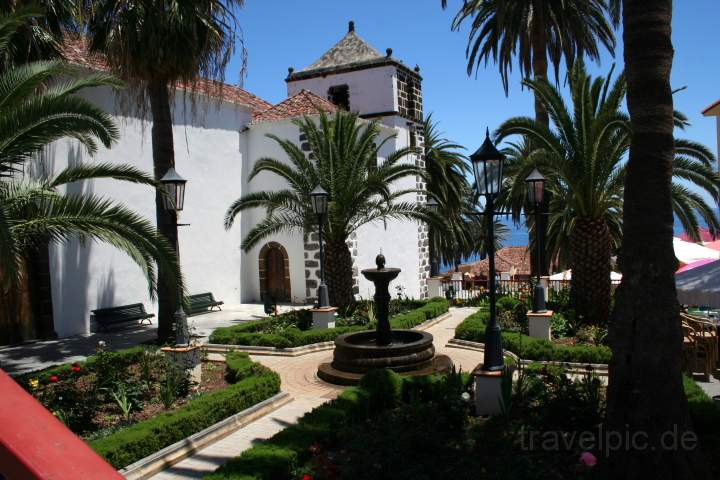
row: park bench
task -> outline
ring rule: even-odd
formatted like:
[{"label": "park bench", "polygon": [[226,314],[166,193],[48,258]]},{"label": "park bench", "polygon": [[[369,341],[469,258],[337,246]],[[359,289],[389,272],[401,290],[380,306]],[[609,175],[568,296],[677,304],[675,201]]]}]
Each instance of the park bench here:
[{"label": "park bench", "polygon": [[224,302],[215,300],[213,294],[209,292],[197,294],[187,296],[187,302],[186,313],[189,315],[193,315],[205,313],[212,311],[214,307],[217,307],[219,311]]},{"label": "park bench", "polygon": [[97,325],[103,330],[107,330],[109,326],[123,323],[140,321],[141,325],[146,319],[149,324],[153,323],[149,320],[156,315],[147,313],[142,303],[91,310]]}]

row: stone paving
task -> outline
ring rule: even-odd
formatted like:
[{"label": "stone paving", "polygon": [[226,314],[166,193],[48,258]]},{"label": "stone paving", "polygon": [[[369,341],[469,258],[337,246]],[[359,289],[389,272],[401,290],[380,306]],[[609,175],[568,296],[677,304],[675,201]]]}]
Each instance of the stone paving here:
[{"label": "stone paving", "polygon": [[[157,336],[155,318],[152,325],[123,327],[114,329],[108,332],[77,335],[55,340],[31,342],[13,346],[0,347],[0,368],[10,374],[19,374],[63,363],[79,361],[94,353],[98,342],[103,340],[112,351],[154,341]],[[239,304],[223,306],[223,310],[190,317],[188,323],[192,333],[203,343],[214,329],[221,326],[226,326],[266,317],[263,304]],[[281,312],[304,307],[300,306],[279,306]]]},{"label": "stone paving", "polygon": [[[316,377],[317,365],[332,360],[332,351],[323,351],[296,357],[264,356],[254,355],[253,359],[281,374],[282,390],[293,396],[293,401],[281,407],[277,410],[236,431],[217,443],[213,444],[162,472],[152,477],[152,480],[174,480],[202,478],[230,459],[235,457],[256,443],[268,438],[284,428],[296,422],[301,416],[327,401],[334,398],[342,391],[342,387],[331,385]],[[482,360],[483,352],[446,347],[448,340],[453,337],[455,328],[462,320],[476,310],[471,308],[453,308],[449,318],[427,329],[434,337],[434,342],[437,352],[450,356],[456,366],[464,371],[472,370]]]}]

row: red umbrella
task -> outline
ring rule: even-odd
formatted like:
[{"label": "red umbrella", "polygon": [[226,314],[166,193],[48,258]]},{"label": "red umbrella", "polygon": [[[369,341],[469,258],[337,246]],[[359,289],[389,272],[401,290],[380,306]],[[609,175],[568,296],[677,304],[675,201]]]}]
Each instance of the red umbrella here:
[{"label": "red umbrella", "polygon": [[679,268],[676,272],[676,274],[679,273],[704,265],[714,262],[719,261],[716,259],[701,259],[696,261],[695,261],[685,265]]}]

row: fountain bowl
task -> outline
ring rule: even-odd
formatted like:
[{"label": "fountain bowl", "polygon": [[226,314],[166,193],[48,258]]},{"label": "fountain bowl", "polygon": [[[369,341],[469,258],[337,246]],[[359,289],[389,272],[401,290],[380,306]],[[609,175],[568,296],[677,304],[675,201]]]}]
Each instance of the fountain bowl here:
[{"label": "fountain bowl", "polygon": [[356,385],[364,374],[374,369],[387,368],[404,375],[426,375],[447,369],[449,359],[443,355],[436,355],[433,343],[433,337],[430,333],[413,330],[392,330],[390,345],[376,345],[377,331],[365,331],[346,333],[336,338],[333,362],[320,364],[317,375],[322,379],[331,383],[343,385]]}]

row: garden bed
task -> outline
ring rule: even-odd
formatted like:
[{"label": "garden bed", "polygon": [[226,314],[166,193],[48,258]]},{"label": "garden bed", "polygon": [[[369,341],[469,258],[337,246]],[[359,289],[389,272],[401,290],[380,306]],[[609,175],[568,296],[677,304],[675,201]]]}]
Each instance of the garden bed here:
[{"label": "garden bed", "polygon": [[[579,344],[575,341],[562,341],[558,342],[532,337],[518,331],[502,331],[503,347],[524,360],[550,361],[592,364],[608,364],[612,355],[610,348],[604,345]],[[466,318],[456,329],[455,338],[468,341],[485,343],[485,331],[489,317],[489,312],[481,310]]]},{"label": "garden bed", "polygon": [[[505,392],[513,398],[503,415],[486,419],[474,417],[468,375],[454,375],[414,378],[402,377],[387,370],[375,371],[364,378],[360,386],[347,389],[339,398],[308,413],[296,424],[246,451],[205,478],[213,480],[248,479],[309,479],[316,480],[370,478],[415,479],[449,478],[535,479],[540,478],[592,478],[592,462],[583,463],[580,459],[599,458],[600,451],[586,452],[574,444],[557,449],[530,447],[525,433],[594,431],[603,418],[605,389],[596,377],[590,376],[574,382],[558,369],[539,369],[526,371],[524,379]],[[720,410],[712,404],[692,380],[686,379],[685,386],[694,423],[712,422],[710,426],[697,428],[702,446],[708,460],[717,445]]]},{"label": "garden bed", "polygon": [[[337,319],[336,328],[312,329],[312,316],[310,310],[298,310],[273,317],[229,327],[222,327],[214,330],[209,339],[210,344],[271,347],[285,349],[331,341],[343,333],[371,329],[375,327],[372,314],[368,314],[368,303],[364,302],[365,308],[361,308],[352,316]],[[427,301],[395,300],[391,301],[391,326],[395,329],[411,329],[448,311],[449,307],[448,301],[442,298],[435,298]]]},{"label": "garden bed", "polygon": [[251,360],[245,353],[228,353],[225,364],[217,362],[204,362],[202,381],[199,385],[193,385],[183,371],[177,369],[155,350],[137,347],[117,352],[100,352],[84,362],[64,365],[22,375],[15,379],[72,430],[83,438],[116,468],[121,468],[169,445],[181,440],[278,393],[281,384],[277,374]]}]

